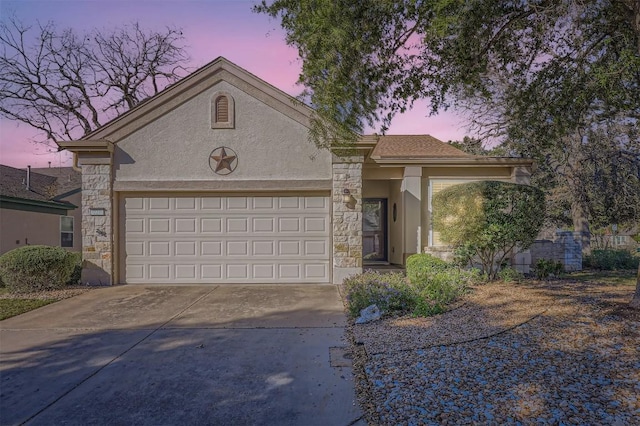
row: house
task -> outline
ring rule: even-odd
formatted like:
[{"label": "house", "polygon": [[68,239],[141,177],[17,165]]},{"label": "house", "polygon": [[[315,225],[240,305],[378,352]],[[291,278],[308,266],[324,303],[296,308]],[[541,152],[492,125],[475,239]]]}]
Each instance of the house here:
[{"label": "house", "polygon": [[81,174],[70,167],[38,169],[29,167],[25,170],[0,164],[0,254],[21,246],[39,244],[64,247],[73,251],[82,251],[82,241],[80,229],[82,217],[81,207]]},{"label": "house", "polygon": [[528,183],[531,161],[526,159],[477,157],[464,153],[428,135],[363,136],[349,153],[320,150],[307,141],[312,109],[224,58],[219,58],[78,141],[59,144],[74,153],[82,174],[84,281],[109,283],[336,283],[362,270],[363,262],[385,262],[402,265],[409,255],[440,244],[437,234],[430,230],[431,195],[451,184],[478,179],[498,179]]}]

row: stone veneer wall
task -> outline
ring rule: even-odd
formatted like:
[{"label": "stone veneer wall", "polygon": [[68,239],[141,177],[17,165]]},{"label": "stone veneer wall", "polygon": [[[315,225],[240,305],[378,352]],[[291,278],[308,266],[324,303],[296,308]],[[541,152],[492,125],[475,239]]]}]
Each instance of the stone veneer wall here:
[{"label": "stone veneer wall", "polygon": [[[362,156],[339,157],[334,156],[333,163],[332,206],[332,217],[333,269],[333,283],[340,284],[348,276],[362,272],[362,165],[363,160]],[[343,200],[343,189],[348,189],[351,196],[351,202],[346,204]]]},{"label": "stone veneer wall", "polygon": [[531,257],[531,264],[533,268],[538,259],[546,259],[561,262],[564,266],[565,271],[577,271],[582,270],[582,245],[580,233],[574,233],[570,231],[558,231],[553,241],[547,240],[538,240],[530,247]]},{"label": "stone veneer wall", "polygon": [[[83,242],[82,246],[83,262],[82,282],[93,284],[112,284],[112,256],[113,250],[112,227],[112,178],[110,165],[82,165],[82,205],[83,215],[82,228]],[[105,216],[90,216],[90,209],[101,208],[105,210]]]}]

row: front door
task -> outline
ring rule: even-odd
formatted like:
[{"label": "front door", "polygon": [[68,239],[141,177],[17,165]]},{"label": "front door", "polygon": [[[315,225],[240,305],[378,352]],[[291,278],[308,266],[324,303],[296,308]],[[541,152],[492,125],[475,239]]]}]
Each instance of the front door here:
[{"label": "front door", "polygon": [[387,208],[387,199],[363,199],[363,262],[374,261],[387,261],[387,255],[386,226],[387,220],[386,216]]}]

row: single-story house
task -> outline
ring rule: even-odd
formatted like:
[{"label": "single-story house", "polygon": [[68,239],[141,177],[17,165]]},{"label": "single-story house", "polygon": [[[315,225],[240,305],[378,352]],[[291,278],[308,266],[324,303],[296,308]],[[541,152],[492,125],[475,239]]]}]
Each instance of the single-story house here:
[{"label": "single-story house", "polygon": [[476,157],[460,151],[428,135],[363,136],[349,153],[317,149],[307,138],[312,109],[231,62],[221,57],[80,140],[59,144],[74,153],[82,174],[84,281],[88,282],[120,283],[339,283],[347,276],[362,271],[363,262],[385,262],[402,265],[409,255],[440,244],[438,237],[430,228],[431,195],[450,184],[486,178],[528,183],[532,163],[529,159]]},{"label": "single-story house", "polygon": [[21,246],[38,244],[64,247],[72,251],[82,251],[81,227],[82,214],[81,209],[81,174],[70,167],[36,168],[19,169],[0,164],[0,254]]}]

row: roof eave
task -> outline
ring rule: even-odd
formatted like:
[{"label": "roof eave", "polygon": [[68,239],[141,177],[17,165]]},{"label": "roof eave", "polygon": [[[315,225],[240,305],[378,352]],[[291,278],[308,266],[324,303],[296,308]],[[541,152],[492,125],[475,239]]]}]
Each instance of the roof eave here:
[{"label": "roof eave", "polygon": [[534,160],[526,158],[490,157],[476,157],[460,158],[444,157],[440,158],[428,157],[371,157],[373,161],[378,164],[391,165],[395,165],[410,164],[415,165],[419,164],[428,165],[447,165],[470,166],[486,166],[490,167],[509,166],[533,166]]}]

